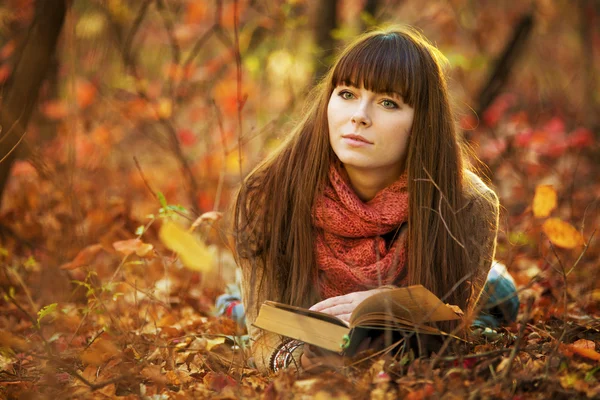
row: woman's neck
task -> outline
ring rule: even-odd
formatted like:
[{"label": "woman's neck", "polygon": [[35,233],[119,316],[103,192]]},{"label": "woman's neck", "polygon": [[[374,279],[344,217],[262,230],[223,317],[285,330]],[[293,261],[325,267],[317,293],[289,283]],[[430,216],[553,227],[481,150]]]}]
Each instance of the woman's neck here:
[{"label": "woman's neck", "polygon": [[348,175],[351,186],[361,200],[366,203],[375,197],[378,192],[389,186],[397,180],[398,180],[403,171],[396,171],[392,169],[387,170],[371,169],[363,169],[345,165],[344,167]]}]

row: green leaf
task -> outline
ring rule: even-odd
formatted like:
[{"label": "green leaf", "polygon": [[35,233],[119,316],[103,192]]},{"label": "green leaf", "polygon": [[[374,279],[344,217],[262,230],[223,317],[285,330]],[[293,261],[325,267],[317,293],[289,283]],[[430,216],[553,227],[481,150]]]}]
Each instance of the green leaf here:
[{"label": "green leaf", "polygon": [[139,236],[143,235],[143,234],[145,230],[145,229],[144,225],[140,225],[136,230],[135,233],[138,237]]},{"label": "green leaf", "polygon": [[38,315],[37,322],[37,326],[39,329],[40,325],[40,322],[43,318],[47,316],[56,310],[57,306],[57,303],[53,303],[43,307],[37,314]]},{"label": "green leaf", "polygon": [[167,208],[169,210],[183,212],[183,213],[187,212],[187,209],[184,207],[180,205],[168,205]]},{"label": "green leaf", "polygon": [[163,208],[167,208],[168,204],[164,195],[160,192],[158,192],[157,195],[159,201],[162,207]]},{"label": "green leaf", "polygon": [[31,256],[25,261],[24,265],[25,267],[30,268],[36,267],[38,264],[34,257],[32,256]]},{"label": "green leaf", "polygon": [[596,378],[594,376],[596,372],[600,371],[600,366],[598,366],[594,368],[586,373],[585,377],[585,381],[589,383],[595,382],[596,380]]}]

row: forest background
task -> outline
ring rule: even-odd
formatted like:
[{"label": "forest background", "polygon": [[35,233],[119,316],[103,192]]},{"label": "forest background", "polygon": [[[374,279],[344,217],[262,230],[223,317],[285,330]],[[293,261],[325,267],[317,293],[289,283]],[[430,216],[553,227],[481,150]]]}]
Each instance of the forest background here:
[{"label": "forest background", "polygon": [[[0,396],[7,398],[234,398],[306,396],[348,398],[575,398],[600,396],[599,302],[600,250],[595,235],[599,222],[599,92],[600,4],[593,0],[419,0],[203,0],[42,0],[8,0],[0,4],[0,311]],[[433,361],[371,357],[343,370],[299,378],[289,372],[266,378],[243,366],[246,353],[235,321],[215,315],[215,300],[236,278],[226,211],[242,177],[281,142],[301,113],[309,90],[330,63],[338,47],[362,31],[383,23],[413,24],[441,49],[450,62],[450,85],[459,125],[483,165],[478,168],[498,192],[502,207],[497,259],[506,265],[517,281],[522,306],[517,324],[488,334],[462,355],[441,355]]]}]

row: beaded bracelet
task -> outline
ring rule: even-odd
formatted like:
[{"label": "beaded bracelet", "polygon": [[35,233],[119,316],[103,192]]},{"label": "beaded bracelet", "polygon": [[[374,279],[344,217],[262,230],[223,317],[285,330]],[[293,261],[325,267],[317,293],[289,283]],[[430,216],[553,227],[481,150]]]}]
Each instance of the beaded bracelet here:
[{"label": "beaded bracelet", "polygon": [[288,367],[292,363],[293,359],[293,352],[300,347],[304,345],[304,342],[296,340],[289,340],[289,341],[282,343],[279,347],[273,354],[271,357],[270,364],[271,369],[273,372],[277,372]]}]

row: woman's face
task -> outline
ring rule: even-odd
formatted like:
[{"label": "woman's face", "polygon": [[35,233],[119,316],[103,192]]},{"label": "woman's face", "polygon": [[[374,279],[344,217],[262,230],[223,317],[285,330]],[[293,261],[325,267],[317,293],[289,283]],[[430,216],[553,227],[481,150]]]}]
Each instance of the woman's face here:
[{"label": "woman's face", "polygon": [[407,142],[413,123],[414,109],[405,103],[400,95],[396,94],[374,92],[361,88],[350,86],[337,86],[332,93],[328,105],[328,122],[330,143],[334,152],[347,169],[364,172],[370,174],[379,173],[385,176],[392,176],[399,177],[403,171],[405,159],[407,154]]}]

